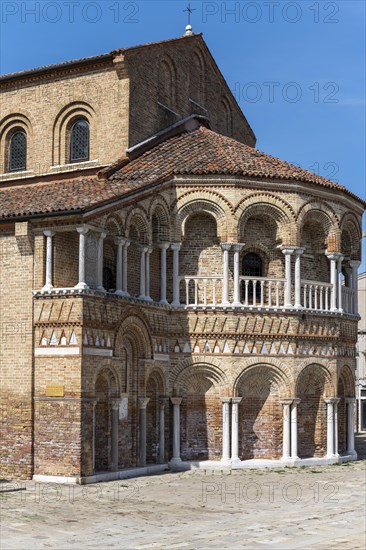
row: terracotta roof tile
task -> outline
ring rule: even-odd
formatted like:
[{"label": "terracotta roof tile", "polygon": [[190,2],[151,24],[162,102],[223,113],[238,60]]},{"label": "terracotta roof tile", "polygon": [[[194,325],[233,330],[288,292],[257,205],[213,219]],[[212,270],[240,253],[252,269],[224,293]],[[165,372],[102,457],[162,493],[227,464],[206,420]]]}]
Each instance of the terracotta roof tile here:
[{"label": "terracotta roof tile", "polygon": [[[43,214],[72,211],[84,211],[107,202],[112,202],[132,190],[163,182],[175,175],[218,175],[222,174],[243,177],[252,177],[267,180],[280,180],[309,183],[344,192],[364,204],[362,200],[342,186],[325,178],[276,158],[227,137],[216,133],[201,125],[192,131],[179,134],[164,141],[125,164],[111,175],[107,171],[105,180],[94,177],[85,177],[42,183],[30,183],[12,187],[0,188],[0,218],[5,219]],[[121,165],[117,161],[116,168]]]}]

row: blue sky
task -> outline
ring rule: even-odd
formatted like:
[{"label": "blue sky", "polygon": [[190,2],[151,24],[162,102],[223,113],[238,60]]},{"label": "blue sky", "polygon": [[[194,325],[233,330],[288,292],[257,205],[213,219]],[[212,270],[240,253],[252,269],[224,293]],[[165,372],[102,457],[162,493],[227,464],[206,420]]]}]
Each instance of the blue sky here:
[{"label": "blue sky", "polygon": [[[191,1],[193,31],[203,33],[206,42],[257,136],[257,148],[340,182],[361,197],[366,198],[365,183],[365,45],[365,4],[364,0],[329,1],[299,0],[295,2],[277,0],[249,1],[237,2]],[[183,34],[186,24],[185,1],[124,1],[114,0],[92,1],[76,0],[14,1],[1,0],[0,71],[6,73],[110,51],[116,48],[175,37]]]}]

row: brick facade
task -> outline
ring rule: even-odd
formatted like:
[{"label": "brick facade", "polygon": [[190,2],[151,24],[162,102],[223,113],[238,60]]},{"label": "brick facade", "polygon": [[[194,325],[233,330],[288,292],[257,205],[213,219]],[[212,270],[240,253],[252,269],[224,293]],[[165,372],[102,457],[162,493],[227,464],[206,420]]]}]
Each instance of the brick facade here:
[{"label": "brick facade", "polygon": [[[343,311],[337,293],[352,292],[352,269],[360,254],[360,226],[363,204],[356,198],[309,181],[293,186],[290,178],[246,176],[226,172],[211,174],[169,174],[156,189],[142,188],[86,212],[30,216],[28,221],[5,220],[0,226],[1,262],[0,292],[1,338],[1,475],[27,478],[37,475],[84,479],[101,472],[170,460],[174,451],[174,399],[180,401],[180,457],[186,461],[222,460],[224,440],[223,399],[229,399],[230,427],[238,423],[238,458],[243,461],[251,459],[280,459],[284,454],[285,406],[297,413],[298,458],[328,456],[329,410],[337,416],[333,458],[349,453],[349,407],[346,399],[354,397],[355,348],[358,316],[351,306]],[[134,49],[91,66],[69,68],[64,81],[81,91],[88,80],[103,89],[95,118],[95,158],[100,166],[118,160],[126,148],[170,123],[167,107],[182,119],[200,106],[208,110],[213,129],[253,146],[255,140],[200,38],[144,49],[139,56]],[[63,105],[64,86],[47,74],[28,76],[29,82],[20,85],[22,92],[60,89],[60,98],[41,111],[29,101],[29,120],[34,121],[30,164],[42,157],[51,171],[52,127]],[[256,306],[245,304],[246,295],[245,262],[246,254],[256,253],[261,260]],[[127,294],[118,285],[118,271],[127,239]],[[177,283],[174,279],[175,246],[179,243],[180,308],[172,304]],[[19,78],[5,82],[8,113],[13,112]],[[301,304],[295,307],[297,274],[294,257],[301,250]],[[332,282],[330,253],[335,253],[343,268],[336,276],[344,285]],[[228,306],[224,301],[223,247],[228,250]],[[238,255],[240,304],[235,306],[235,244],[240,244]],[[161,300],[164,249],[166,253],[166,301]],[[52,251],[51,288],[45,287],[50,243]],[[79,286],[81,260],[85,260],[85,288]],[[324,306],[327,287],[337,307]],[[287,250],[294,254],[288,274],[285,266]],[[80,257],[82,238],[78,229],[86,232],[84,256]],[[191,79],[182,79],[192,59]],[[111,97],[116,89],[123,95],[118,103]],[[284,304],[288,287],[291,305]],[[235,418],[234,399],[240,400]],[[214,165],[216,159],[207,158],[207,165]],[[184,307],[188,283],[188,307]],[[147,275],[150,286],[142,284]],[[293,284],[287,286],[289,272]]]}]

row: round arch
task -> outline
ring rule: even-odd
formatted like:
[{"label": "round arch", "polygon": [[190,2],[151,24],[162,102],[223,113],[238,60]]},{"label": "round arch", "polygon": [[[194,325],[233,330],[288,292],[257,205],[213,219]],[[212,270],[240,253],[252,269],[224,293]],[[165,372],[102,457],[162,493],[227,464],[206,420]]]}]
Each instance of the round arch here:
[{"label": "round arch", "polygon": [[236,206],[234,217],[237,224],[238,240],[240,243],[243,238],[246,223],[251,217],[270,217],[275,222],[277,229],[277,238],[287,245],[296,245],[296,217],[294,212],[289,204],[275,196],[267,193],[263,194],[254,193],[244,199]]},{"label": "round arch", "polygon": [[171,210],[175,218],[174,236],[176,241],[180,241],[185,232],[185,225],[186,221],[191,214],[201,212],[210,214],[215,218],[221,240],[226,241],[228,238],[230,223],[230,218],[233,212],[233,208],[230,202],[218,193],[210,191],[198,190],[200,191],[189,191],[177,200],[173,205]]},{"label": "round arch", "polygon": [[59,165],[68,164],[70,160],[68,148],[69,136],[69,131],[74,122],[79,118],[86,120],[90,128],[90,142],[89,159],[98,158],[96,145],[98,142],[97,136],[98,130],[98,117],[96,111],[89,103],[82,101],[76,101],[64,106],[56,116],[53,127],[53,165]]}]

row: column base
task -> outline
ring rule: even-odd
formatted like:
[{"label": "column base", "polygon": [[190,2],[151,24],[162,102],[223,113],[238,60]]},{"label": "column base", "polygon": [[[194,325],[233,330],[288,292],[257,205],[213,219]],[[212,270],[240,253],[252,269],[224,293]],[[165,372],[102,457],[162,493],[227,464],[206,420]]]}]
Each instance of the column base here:
[{"label": "column base", "polygon": [[122,297],[126,297],[127,295],[127,293],[125,291],[121,290],[117,290],[116,289],[115,294]]},{"label": "column base", "polygon": [[[243,304],[241,302],[235,301],[237,302],[233,302],[231,305],[234,307],[241,307]],[[226,305],[230,305],[228,302]]]},{"label": "column base", "polygon": [[85,290],[89,289],[89,287],[86,283],[80,282],[73,288],[80,290]]},{"label": "column base", "polygon": [[176,307],[180,307],[181,305],[181,303],[176,301],[173,301],[171,304],[171,306]]},{"label": "column base", "polygon": [[231,305],[230,302],[226,301],[222,301],[220,305],[223,307],[227,307]]},{"label": "column base", "polygon": [[166,300],[161,300],[158,302],[162,305],[169,305],[168,301],[165,299]]},{"label": "column base", "polygon": [[106,292],[105,288],[102,286],[98,286],[96,289],[97,291],[102,292]]},{"label": "column base", "polygon": [[40,290],[45,291],[50,291],[54,289],[54,286],[52,285],[46,285]]},{"label": "column base", "polygon": [[231,462],[231,461],[230,457],[226,457],[228,458],[222,458],[220,461],[220,462],[230,464]]}]

